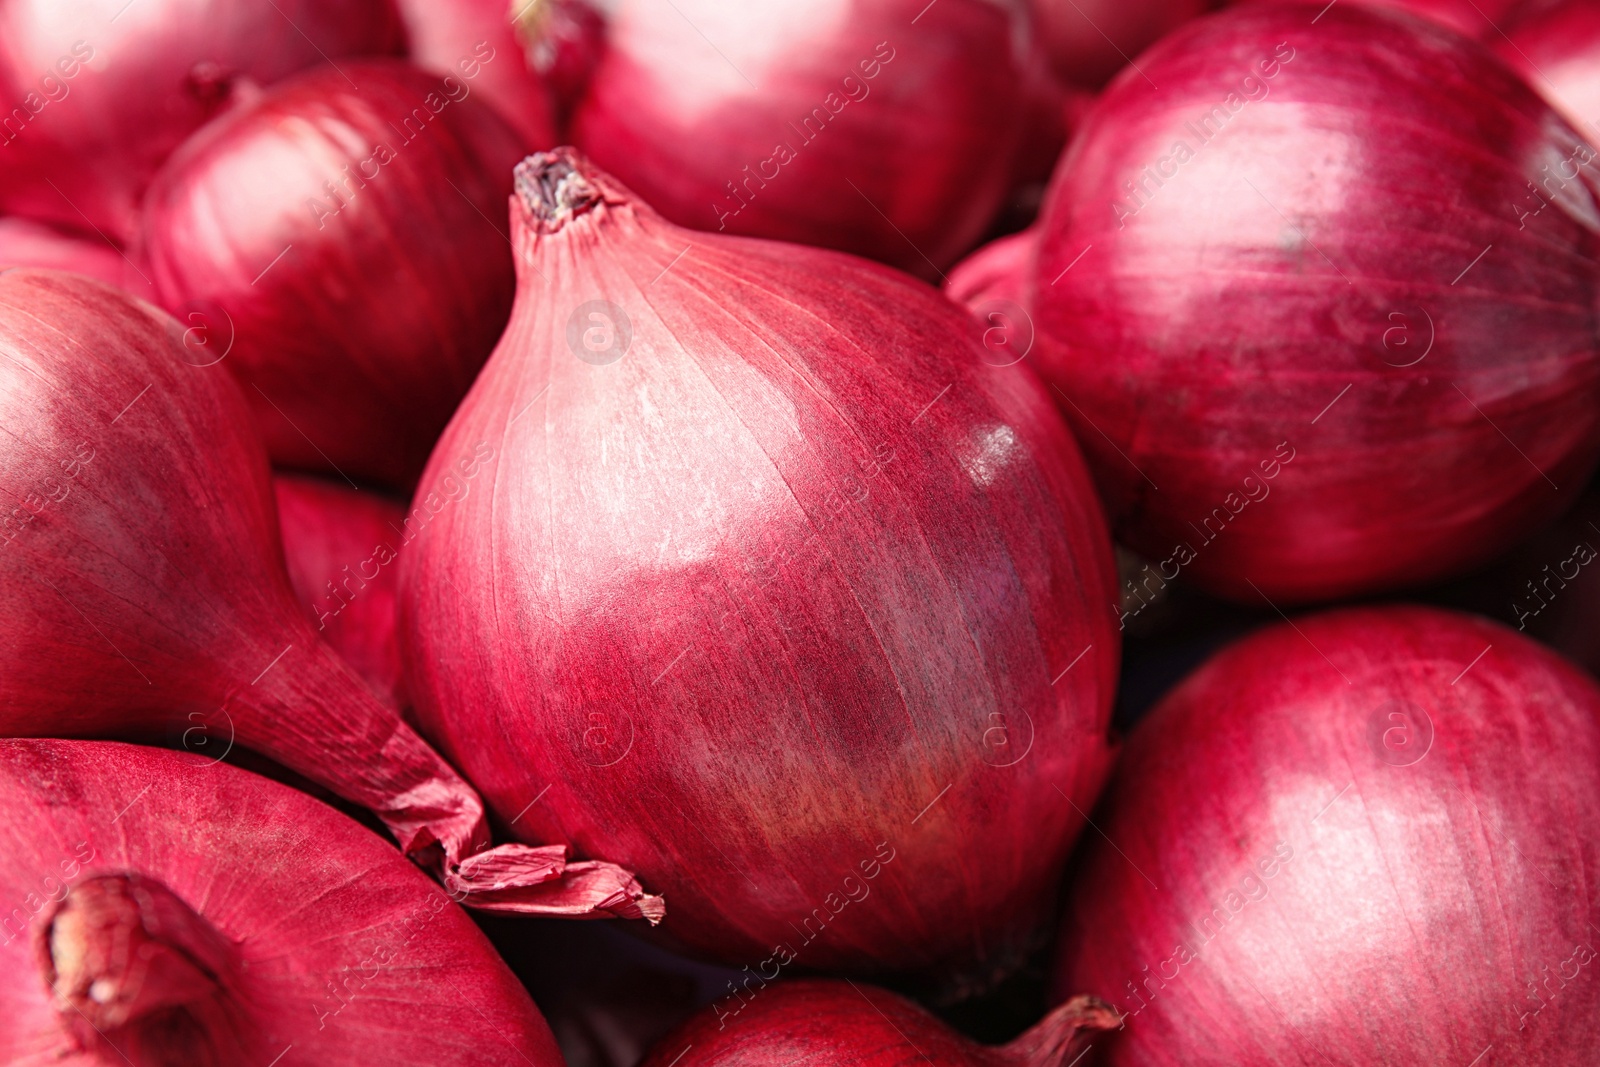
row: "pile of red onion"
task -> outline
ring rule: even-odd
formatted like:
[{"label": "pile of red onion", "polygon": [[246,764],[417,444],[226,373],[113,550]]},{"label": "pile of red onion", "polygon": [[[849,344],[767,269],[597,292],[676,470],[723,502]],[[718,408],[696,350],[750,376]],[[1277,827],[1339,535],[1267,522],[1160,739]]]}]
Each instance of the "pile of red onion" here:
[{"label": "pile of red onion", "polygon": [[901,1067],[1271,1067],[1589,1063],[1600,1027],[1593,883],[1600,867],[1600,415],[1600,14],[1588,0],[0,0],[0,742],[0,1062],[33,1065],[533,1064],[539,1067]]}]

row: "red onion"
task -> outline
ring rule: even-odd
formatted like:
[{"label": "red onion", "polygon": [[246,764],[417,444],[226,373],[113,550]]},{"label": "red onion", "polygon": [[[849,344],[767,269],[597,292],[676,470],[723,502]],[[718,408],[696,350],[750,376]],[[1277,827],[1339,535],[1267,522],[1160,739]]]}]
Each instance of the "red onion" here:
[{"label": "red onion", "polygon": [[1148,77],[1122,77],[1103,97],[1063,158],[1043,213],[1035,287],[1040,366],[1058,387],[1104,493],[1119,538],[1154,562],[1166,582],[1182,573],[1223,596],[1278,603],[1353,595],[1454,574],[1489,558],[1566,507],[1600,454],[1600,361],[1595,350],[1600,217],[1586,164],[1594,151],[1511,73],[1477,46],[1421,22],[1353,4],[1243,7],[1191,24],[1151,50],[1140,63]]},{"label": "red onion", "polygon": [[448,887],[472,894],[470,904],[507,910],[631,914],[659,907],[624,872],[604,864],[564,864],[564,848],[510,845],[490,850],[481,799],[358,680],[302,614],[284,577],[266,460],[236,385],[209,361],[205,339],[147,305],[78,275],[18,268],[0,275],[0,391],[7,401],[0,424],[12,446],[0,454],[0,479],[15,505],[0,522],[0,736],[164,737],[208,758],[222,759],[237,742],[377,813],[407,853],[439,869]]},{"label": "red onion", "polygon": [[[1111,558],[1100,514],[1070,436],[1028,368],[992,366],[969,317],[930,289],[883,267],[818,249],[689,232],[668,223],[574,151],[565,148],[519,165],[512,216],[520,286],[508,331],[435,451],[413,514],[432,516],[401,564],[401,643],[418,719],[517,832],[625,863],[673,900],[667,927],[693,949],[757,968],[786,955],[804,968],[912,969],[982,981],[1016,963],[1082,819],[1061,797],[1087,808],[1109,761],[1107,708],[1118,655]],[[457,465],[481,441],[493,443],[495,470],[484,491],[463,493]]]},{"label": "red onion", "polygon": [[399,0],[398,5],[406,25],[412,61],[422,68],[472,82],[512,125],[528,146],[544,146],[557,142],[553,97],[550,86],[530,66],[513,20],[521,7],[541,8],[528,0],[453,0],[449,4],[433,0]]},{"label": "red onion", "polygon": [[[1482,40],[1493,46],[1505,41],[1505,33],[1525,11],[1543,6],[1543,0],[1346,0],[1351,3],[1364,4],[1392,12],[1404,12],[1426,19],[1462,34]],[[1259,3],[1265,0],[1234,0],[1235,3]]]},{"label": "red onion", "polygon": [[283,466],[327,470],[408,486],[503,328],[514,287],[509,248],[499,219],[520,141],[464,78],[431,76],[395,60],[369,60],[311,71],[208,127],[180,149],[151,186],[145,230],[151,268],[167,308],[228,343],[228,365],[244,382],[274,461]]},{"label": "red onion", "polygon": [[137,0],[0,0],[0,210],[102,231],[120,240],[136,232],[138,197],[168,154],[191,132],[225,107],[241,79],[266,85],[304,68],[341,63],[341,57],[365,53],[398,53],[403,46],[403,31],[388,0]]},{"label": "red onion", "polygon": [[1591,970],[1597,936],[1590,887],[1600,872],[1600,691],[1591,679],[1536,643],[1480,619],[1422,608],[1344,610],[1273,627],[1228,648],[1168,696],[1128,742],[1069,894],[1056,988],[1115,999],[1127,1029],[1107,1046],[1102,1064],[1201,1067],[1332,1063],[1361,1067],[1407,1063],[1569,1065],[1591,1058],[1600,989]]},{"label": "red onion", "polygon": [[746,990],[724,999],[658,1044],[643,1067],[668,1067],[676,1060],[680,1067],[787,1067],[798,1062],[850,1064],[854,1067],[896,1067],[921,1062],[948,1067],[1069,1067],[1120,1021],[1107,1005],[1090,997],[1079,997],[1060,1007],[1014,1041],[999,1047],[983,1047],[960,1035],[908,1000],[879,988],[841,981],[787,981],[769,988],[758,979],[746,984]]},{"label": "red onion", "polygon": [[952,268],[942,287],[950,298],[978,312],[985,303],[997,300],[1010,302],[1019,307],[1026,307],[1029,301],[1027,287],[1031,279],[1034,255],[1037,244],[1037,233],[1030,229],[1001,237],[980,248]]},{"label": "red onion", "polygon": [[1529,83],[1593,143],[1600,139],[1600,43],[1600,10],[1587,1],[1570,0],[1562,5],[1519,22],[1509,37],[1494,42],[1497,52],[1510,66],[1521,71]]},{"label": "red onion", "polygon": [[1027,99],[1025,20],[1016,0],[882,0],[867,5],[847,0],[769,0],[760,4],[729,4],[714,0],[624,0],[610,25],[609,46],[575,119],[574,142],[674,222],[689,227],[797,241],[857,252],[931,276],[973,245],[997,210],[1007,187]]},{"label": "red onion", "polygon": [[396,627],[397,557],[404,535],[405,508],[387,498],[316,478],[278,473],[272,481],[291,589],[319,632],[390,707],[405,708]]},{"label": "red onion", "polygon": [[997,366],[1018,362],[1028,356],[1034,345],[1036,332],[1028,308],[1030,301],[1027,289],[1031,276],[1038,235],[1031,229],[1002,237],[984,246],[952,268],[943,286],[948,297],[968,307],[983,326],[982,341],[989,354],[986,358]]},{"label": "red onion", "polygon": [[0,267],[28,266],[70,271],[86,275],[112,285],[123,286],[130,273],[137,280],[136,269],[120,250],[104,240],[73,235],[23,218],[0,218]]},{"label": "red onion", "polygon": [[563,125],[586,90],[606,47],[607,23],[601,8],[610,9],[613,0],[526,0],[515,7],[517,38],[522,44],[528,63],[550,85],[556,96]]},{"label": "red onion", "polygon": [[497,1064],[559,1067],[562,1059],[537,1008],[471,921],[448,897],[370,832],[302,793],[230,767],[206,765],[183,753],[101,742],[0,740],[0,818],[9,829],[0,861],[0,1015],[0,1059],[9,1064],[136,1064],[181,1067],[276,1063],[280,1067],[465,1063]]},{"label": "red onion", "polygon": [[1040,38],[1058,77],[1068,84],[1090,88],[1099,87],[1131,62],[1150,45],[1185,22],[1215,7],[1217,0],[1029,0]]}]

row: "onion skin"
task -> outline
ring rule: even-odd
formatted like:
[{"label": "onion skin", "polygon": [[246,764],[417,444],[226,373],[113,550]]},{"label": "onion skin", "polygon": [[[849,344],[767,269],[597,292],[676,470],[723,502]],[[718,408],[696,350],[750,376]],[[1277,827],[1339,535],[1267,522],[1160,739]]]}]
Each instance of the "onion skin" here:
[{"label": "onion skin", "polygon": [[1600,61],[1600,12],[1592,4],[1570,0],[1554,8],[1519,21],[1506,39],[1495,42],[1496,52],[1511,66],[1521,72],[1533,88],[1540,93],[1592,142],[1600,139]]},{"label": "onion skin", "polygon": [[125,284],[132,268],[120,251],[100,238],[86,238],[69,234],[29,220],[18,218],[0,218],[0,270],[18,266],[38,267],[79,273],[111,285],[124,286],[132,290],[138,287]]},{"label": "onion skin", "polygon": [[0,5],[0,106],[11,120],[0,141],[0,211],[102,232],[122,242],[136,234],[140,198],[155,171],[186,136],[223,110],[242,81],[267,85],[296,72],[357,54],[398,54],[404,46],[403,30],[389,0],[142,0],[134,7],[121,0],[4,0]]},{"label": "onion skin", "polygon": [[[1592,679],[1540,645],[1481,619],[1431,609],[1394,607],[1339,611],[1274,626],[1227,648],[1172,692],[1131,735],[1107,795],[1070,888],[1056,973],[1058,996],[1085,991],[1114,1001],[1128,1021],[1101,1064],[1298,1067],[1333,1057],[1350,1067],[1416,1063],[1468,1063],[1492,1043],[1497,1061],[1553,1067],[1586,1061],[1600,1012],[1600,984],[1556,970],[1594,956],[1595,918],[1587,890],[1600,872],[1600,691]],[[1547,995],[1532,1000],[1528,990],[1549,975]]]},{"label": "onion skin", "polygon": [[20,268],[0,274],[0,427],[15,445],[0,455],[0,485],[17,504],[0,521],[0,736],[67,736],[166,739],[208,759],[222,760],[237,742],[376,813],[404,850],[481,908],[636,916],[656,907],[624,871],[592,864],[566,864],[561,846],[490,848],[481,799],[391,709],[382,705],[305,619],[284,574],[267,462],[235,383],[214,365],[197,335],[150,306],[79,275]]},{"label": "onion skin", "polygon": [[1027,358],[1035,345],[1036,332],[1029,309],[1031,303],[1029,289],[1038,235],[1031,229],[999,238],[982,247],[952,268],[943,288],[947,296],[967,307],[984,327],[981,338],[991,363],[1001,366]]},{"label": "onion skin", "polygon": [[550,146],[557,143],[555,101],[550,86],[530,67],[512,15],[529,0],[452,0],[448,4],[433,0],[398,0],[398,8],[406,26],[410,58],[415,65],[438,74],[471,80],[530,147]]},{"label": "onion skin", "polygon": [[136,1063],[144,1067],[214,1067],[279,1060],[280,1066],[488,1064],[558,1067],[563,1063],[548,1028],[526,993],[463,911],[374,834],[302,793],[228,766],[210,765],[189,754],[104,742],[0,740],[1,899],[8,910],[0,935],[0,1060],[13,1065]]},{"label": "onion skin", "polygon": [[144,247],[164,305],[185,322],[230,342],[226,365],[241,378],[275,463],[289,468],[328,471],[410,488],[434,440],[496,341],[508,313],[514,282],[507,239],[496,223],[523,145],[494,110],[473,97],[471,82],[426,73],[395,60],[364,60],[308,72],[213,124],[183,145],[152,184],[146,207]]},{"label": "onion skin", "polygon": [[1056,76],[1066,84],[1089,89],[1099,88],[1150,45],[1185,22],[1216,7],[1216,0],[1030,0],[1035,25]]},{"label": "onion skin", "polygon": [[[1069,434],[1027,368],[989,366],[972,320],[932,290],[883,267],[813,248],[687,232],[666,222],[570,148],[525,161],[511,213],[522,281],[508,331],[441,441],[417,495],[440,506],[401,566],[401,645],[419,721],[516,831],[628,864],[673,901],[665,928],[694,951],[754,968],[786,941],[803,969],[924,970],[923,977],[982,985],[1017,962],[1082,818],[1059,804],[1063,793],[1086,809],[1109,764],[1108,709],[1118,656],[1112,564],[1102,519]],[[630,321],[630,348],[578,358],[580,329],[598,298]],[[450,502],[456,459],[487,439],[497,452],[491,483]]]},{"label": "onion skin", "polygon": [[[1349,3],[1366,5],[1391,12],[1403,12],[1448,28],[1463,35],[1481,40],[1491,46],[1499,46],[1505,39],[1505,34],[1525,12],[1545,6],[1541,0],[1345,0]],[[1263,3],[1271,0],[1235,0],[1236,3]]]},{"label": "onion skin", "polygon": [[404,534],[405,508],[390,499],[322,479],[279,473],[272,480],[291,589],[321,634],[389,706],[403,710],[406,704],[396,629],[397,575],[396,559]]},{"label": "onion skin", "polygon": [[557,98],[558,110],[564,128],[577,104],[584,94],[606,48],[608,26],[602,7],[609,8],[611,0],[529,0],[517,9],[517,38],[522,42],[530,65],[549,83]]},{"label": "onion skin", "polygon": [[[1030,91],[1024,13],[1012,0],[943,0],[913,24],[927,0],[776,0],[746,6],[707,0],[624,0],[610,22],[609,45],[574,122],[573,142],[673,222],[692,228],[800,242],[866,255],[930,278],[974,245],[994,216],[1006,191]],[[801,125],[819,107],[828,121]]]},{"label": "onion skin", "polygon": [[952,268],[942,287],[949,297],[977,312],[986,302],[998,300],[1009,301],[1023,308],[1029,304],[1028,287],[1032,279],[1032,260],[1037,244],[1037,234],[1030,229],[1000,237],[981,247]]},{"label": "onion skin", "polygon": [[750,985],[746,998],[728,997],[661,1041],[642,1067],[668,1067],[678,1056],[680,1067],[781,1067],[798,1062],[850,1064],[854,1067],[896,1067],[921,1061],[948,1067],[1066,1067],[1094,1045],[1105,1031],[1117,1029],[1121,1020],[1106,1004],[1084,996],[1062,1006],[1016,1040],[1002,1047],[981,1046],[963,1037],[913,1003],[883,989],[837,980],[786,981],[767,990],[764,984]]},{"label": "onion skin", "polygon": [[[1517,78],[1476,45],[1419,21],[1356,5],[1334,5],[1311,27],[1315,4],[1243,7],[1190,24],[1148,52],[1141,66],[1161,91],[1134,73],[1111,86],[1062,159],[1044,210],[1034,288],[1041,371],[1056,385],[1101,486],[1118,540],[1214,593],[1260,605],[1354,596],[1454,575],[1488,559],[1566,508],[1600,455],[1600,362],[1596,350],[1600,210],[1584,167],[1547,208],[1529,190],[1542,168],[1593,151]],[[1208,143],[1189,131],[1215,104],[1227,120]],[[1409,195],[1424,171],[1437,177],[1427,197]]]}]

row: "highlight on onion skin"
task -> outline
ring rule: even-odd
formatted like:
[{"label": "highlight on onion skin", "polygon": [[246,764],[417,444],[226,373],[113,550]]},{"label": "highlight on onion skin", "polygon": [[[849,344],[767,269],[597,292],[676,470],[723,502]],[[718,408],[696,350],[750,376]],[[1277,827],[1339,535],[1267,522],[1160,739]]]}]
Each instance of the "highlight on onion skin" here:
[{"label": "highlight on onion skin", "polygon": [[140,199],[156,170],[186,136],[226,109],[244,84],[268,85],[299,71],[362,54],[400,54],[405,35],[389,0],[138,0],[5,0],[0,5],[0,95],[7,118],[0,136],[0,211],[50,221],[127,242],[136,234]]},{"label": "highlight on onion skin", "polygon": [[885,261],[931,279],[979,240],[1008,190],[1010,161],[1019,143],[1030,90],[1026,14],[1019,0],[944,0],[923,12],[927,0],[773,0],[760,4],[730,4],[714,0],[623,0],[609,23],[609,44],[574,120],[573,143],[628,185],[669,220],[694,229],[779,239],[834,248]]},{"label": "highlight on onion skin", "polygon": [[1231,599],[1281,604],[1360,595],[1465,573],[1557,515],[1578,492],[1600,453],[1600,356],[1595,352],[1600,236],[1591,147],[1513,74],[1477,46],[1426,23],[1355,5],[1298,5],[1241,7],[1186,26],[1148,52],[1139,64],[1161,89],[1130,72],[1109,88],[1061,161],[1043,216],[1034,290],[1040,368],[1056,387],[1100,484],[1118,539],[1175,575]]},{"label": "highlight on onion skin", "polygon": [[1493,42],[1497,53],[1509,65],[1521,72],[1528,82],[1593,143],[1600,137],[1600,60],[1600,9],[1581,0],[1569,0],[1557,6],[1516,21],[1507,38]]},{"label": "highlight on onion skin", "polygon": [[1185,22],[1218,6],[1219,0],[1029,0],[1035,27],[1057,77],[1066,84],[1091,89],[1104,85],[1115,74],[1136,60],[1140,52]]},{"label": "highlight on onion skin", "polygon": [[325,479],[279,472],[272,480],[290,587],[323,639],[329,642],[385,703],[405,713],[406,704],[396,629],[398,554],[405,542],[406,509],[396,501]]},{"label": "highlight on onion skin", "polygon": [[556,104],[551,87],[530,65],[514,17],[520,9],[542,10],[551,6],[543,0],[449,0],[398,0],[397,6],[406,26],[410,61],[427,70],[472,81],[529,146],[538,147],[556,144]]},{"label": "highlight on onion skin", "polygon": [[1004,1046],[982,1046],[960,1035],[910,1001],[875,986],[832,980],[787,981],[770,987],[758,981],[745,983],[747,992],[723,999],[659,1042],[642,1067],[774,1067],[786,1067],[797,1062],[850,1064],[854,1067],[899,1067],[922,1061],[947,1067],[1068,1067],[1120,1026],[1120,1018],[1107,1004],[1090,997],[1079,997],[1057,1008],[1027,1032]]},{"label": "highlight on onion skin", "polygon": [[106,742],[2,740],[0,744],[0,897],[9,909],[0,923],[0,1060],[14,1065],[135,1063],[145,1067],[228,1067],[239,1064],[334,1067],[463,1063],[558,1067],[562,1059],[539,1011],[481,933],[449,897],[371,832],[300,792],[225,765],[209,765],[189,754]]},{"label": "highlight on onion skin", "polygon": [[[419,722],[516,832],[626,864],[672,903],[664,928],[694,952],[757,968],[913,971],[953,992],[987,985],[1025,953],[1070,843],[1092,798],[1109,764],[1108,713],[1118,654],[1112,563],[1102,517],[1068,431],[1027,367],[991,365],[972,319],[931,289],[880,266],[819,249],[686,231],[668,223],[572,149],[522,163],[511,213],[521,281],[509,329],[444,436],[417,493],[433,518],[401,562],[401,645]],[[493,471],[467,486],[458,465],[483,440],[494,446]]]},{"label": "highlight on onion skin", "polygon": [[1273,626],[1227,648],[1174,690],[1132,733],[1094,822],[1105,834],[1091,836],[1070,885],[1058,954],[1057,996],[1093,992],[1126,1014],[1126,1029],[1106,1046],[1103,1064],[1288,1067],[1329,1061],[1360,1067],[1412,1062],[1468,1064],[1492,1045],[1492,1061],[1554,1066],[1583,1062],[1592,1053],[1600,993],[1593,971],[1597,920],[1589,891],[1600,872],[1600,691],[1593,679],[1535,642],[1481,619],[1421,607],[1346,609]]},{"label": "highlight on onion skin", "polygon": [[204,339],[149,305],[79,275],[20,268],[0,273],[0,428],[14,445],[0,453],[0,481],[18,502],[0,522],[0,736],[85,736],[164,741],[211,762],[225,759],[235,745],[254,750],[378,815],[401,847],[475,907],[558,915],[659,916],[660,900],[646,896],[629,873],[601,862],[568,863],[563,846],[490,845],[482,801],[318,636],[287,586],[266,459],[236,384],[211,361]]},{"label": "highlight on onion skin", "polygon": [[146,204],[144,250],[165,306],[187,325],[208,332],[244,385],[275,464],[410,488],[431,446],[503,329],[514,282],[507,238],[497,220],[510,189],[510,171],[527,147],[463,77],[432,75],[395,60],[363,60],[315,70],[285,83],[201,131],[176,152],[151,187]]}]

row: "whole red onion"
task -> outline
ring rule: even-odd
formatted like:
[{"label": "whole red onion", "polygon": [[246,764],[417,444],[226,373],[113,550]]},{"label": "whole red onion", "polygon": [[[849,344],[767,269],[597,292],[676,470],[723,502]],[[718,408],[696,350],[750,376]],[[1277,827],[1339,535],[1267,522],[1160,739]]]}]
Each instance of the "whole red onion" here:
[{"label": "whole red onion", "polygon": [[1027,103],[1026,21],[1019,0],[822,0],[772,0],[759,4],[731,4],[713,0],[624,0],[610,24],[609,45],[575,119],[574,142],[671,220],[684,226],[822,245],[876,258],[931,277],[977,242],[1005,194]]},{"label": "whole red onion", "polygon": [[1229,647],[1169,695],[1131,737],[1071,886],[1060,947],[1056,989],[1113,998],[1127,1023],[1100,1063],[1196,1067],[1338,1064],[1361,1067],[1407,1063],[1569,1065],[1590,1060],[1600,1008],[1600,983],[1592,971],[1598,920],[1589,888],[1600,875],[1600,695],[1594,681],[1540,645],[1480,619],[1430,609],[1398,607],[1330,613],[1276,626]]},{"label": "whole red onion", "polygon": [[1150,45],[1185,22],[1213,8],[1218,0],[1030,0],[1034,21],[1044,49],[1057,76],[1068,84],[1091,88],[1099,87],[1131,62]]},{"label": "whole red onion", "polygon": [[0,860],[0,1015],[0,1060],[13,1065],[134,1063],[146,1067],[428,1065],[470,1063],[560,1067],[561,1057],[536,1007],[472,922],[447,896],[369,831],[298,791],[230,767],[205,765],[183,753],[101,742],[0,740],[0,823],[8,829]]},{"label": "whole red onion", "polygon": [[241,81],[268,84],[302,69],[342,63],[343,56],[400,52],[404,33],[389,0],[53,0],[0,0],[0,210],[98,230],[122,241],[136,232],[139,199],[151,177],[180,141],[225,107]]},{"label": "whole red onion", "polygon": [[716,1004],[657,1045],[642,1067],[763,1067],[787,1067],[798,1062],[850,1064],[854,1067],[896,1067],[921,1062],[948,1067],[1069,1067],[1121,1022],[1113,1010],[1091,997],[1079,997],[1057,1008],[1031,1029],[1006,1045],[988,1048],[966,1039],[913,1003],[886,990],[845,981],[812,980],[779,983],[768,989],[765,983],[746,983],[746,991]]},{"label": "whole red onion", "polygon": [[132,265],[116,247],[98,238],[91,239],[67,233],[39,223],[20,218],[0,218],[0,269],[17,266],[41,267],[80,273],[112,285],[123,285],[127,275],[134,271]]},{"label": "whole red onion", "polygon": [[430,75],[396,60],[369,60],[308,72],[206,128],[177,151],[150,188],[145,224],[148,259],[166,307],[215,336],[254,407],[274,462],[408,486],[505,325],[514,283],[510,252],[499,218],[520,149],[518,138],[462,77]]},{"label": "whole red onion", "polygon": [[1600,10],[1586,0],[1570,0],[1558,6],[1518,22],[1508,37],[1494,42],[1497,52],[1510,66],[1521,71],[1530,84],[1592,142],[1600,140],[1600,44]]},{"label": "whole red onion", "polygon": [[235,383],[209,360],[203,338],[148,305],[79,275],[17,268],[0,274],[0,428],[13,444],[0,455],[0,478],[14,505],[0,522],[0,736],[155,737],[211,759],[223,759],[236,742],[377,813],[407,853],[439,870],[447,885],[481,908],[634,915],[660,907],[625,872],[604,863],[566,864],[562,846],[489,845],[479,796],[356,677],[304,616],[284,575],[266,459]]},{"label": "whole red onion", "polygon": [[272,479],[290,586],[321,634],[389,706],[404,709],[406,704],[396,629],[397,555],[404,538],[405,508],[390,499],[322,479],[279,473]]},{"label": "whole red onion", "polygon": [[1146,54],[1143,76],[1124,76],[1104,95],[1062,160],[1043,214],[1035,284],[1040,367],[1056,385],[1089,457],[1121,540],[1149,558],[1168,582],[1181,572],[1212,591],[1261,604],[1349,596],[1455,574],[1496,554],[1567,506],[1600,453],[1600,362],[1596,350],[1600,217],[1590,173],[1591,147],[1489,53],[1442,29],[1356,4],[1243,7],[1190,24]]},{"label": "whole red onion", "polygon": [[[401,561],[401,644],[419,720],[515,831],[627,863],[673,901],[667,928],[693,949],[752,968],[928,969],[922,977],[985,980],[1017,963],[1083,818],[1062,797],[1086,809],[1109,764],[1108,705],[1117,659],[1112,566],[1102,519],[1069,434],[1026,367],[992,365],[970,318],[932,290],[883,267],[823,250],[685,231],[665,221],[574,151],[565,148],[519,165],[512,216],[520,286],[508,331],[435,451],[417,498],[430,523]],[[483,491],[460,496],[457,464],[484,440],[497,455]]]},{"label": "whole red onion", "polygon": [[410,59],[419,66],[436,73],[472,81],[529,146],[547,146],[557,142],[552,88],[530,65],[514,19],[521,7],[536,8],[541,5],[525,0],[398,0],[398,7],[406,25]]}]

